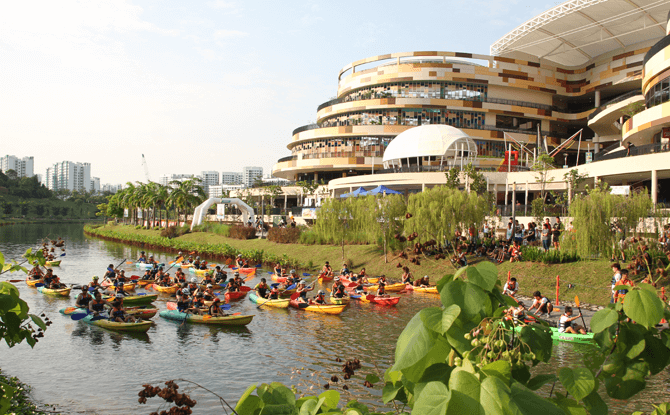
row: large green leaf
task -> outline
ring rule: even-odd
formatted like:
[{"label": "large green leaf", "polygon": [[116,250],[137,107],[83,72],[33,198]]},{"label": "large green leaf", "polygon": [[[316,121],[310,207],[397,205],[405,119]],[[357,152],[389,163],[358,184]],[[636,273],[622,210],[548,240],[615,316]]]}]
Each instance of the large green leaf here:
[{"label": "large green leaf", "polygon": [[300,408],[299,415],[316,415],[325,400],[326,399],[323,398],[319,399],[311,399],[304,402]]},{"label": "large green leaf", "polygon": [[459,368],[453,371],[449,380],[449,389],[451,393],[451,398],[447,413],[450,414],[461,414],[476,415],[485,413],[480,403],[480,397],[481,387],[479,379],[473,374]]},{"label": "large green leaf", "polygon": [[402,370],[415,364],[421,360],[425,355],[435,344],[435,338],[431,331],[426,328],[421,318],[420,313],[417,313],[407,325],[399,337],[396,345],[394,371]]},{"label": "large green leaf", "polygon": [[592,392],[596,383],[591,371],[585,368],[582,367],[573,369],[567,368],[562,368],[559,373],[559,379],[568,392],[578,401],[582,400]]},{"label": "large green leaf", "polygon": [[576,401],[572,399],[560,399],[558,402],[559,407],[564,411],[566,415],[587,415],[587,410]]},{"label": "large green leaf", "polygon": [[443,310],[441,307],[434,307],[426,308],[420,311],[421,318],[424,324],[427,328],[440,334],[444,334],[449,329],[460,313],[460,307],[456,305],[451,305]]},{"label": "large green leaf", "polygon": [[618,320],[619,315],[614,309],[605,308],[595,313],[592,318],[590,322],[590,327],[592,332],[597,333],[615,324]]},{"label": "large green leaf", "polygon": [[510,407],[510,390],[506,384],[497,377],[488,377],[481,382],[480,403],[486,415],[511,415],[517,413]]},{"label": "large green leaf", "polygon": [[413,408],[413,413],[424,415],[445,415],[451,398],[451,394],[444,383],[440,382],[429,382],[423,389],[417,398]]},{"label": "large green leaf", "polygon": [[3,269],[5,264],[5,260],[4,256],[2,252],[0,252],[0,270],[2,270]]},{"label": "large green leaf", "polygon": [[497,377],[503,381],[507,385],[510,383],[512,375],[512,369],[511,365],[508,361],[504,360],[498,360],[485,365],[481,370],[488,376],[493,376]]},{"label": "large green leaf", "polygon": [[474,284],[469,282],[465,282],[461,280],[455,280],[445,285],[440,294],[443,305],[448,307],[454,304],[459,306],[462,314],[466,320],[470,320],[479,315],[488,308],[491,308],[490,299],[486,293],[481,288]]},{"label": "large green leaf", "polygon": [[12,398],[16,392],[16,388],[15,388],[8,384],[0,381],[0,414],[4,414],[10,409],[12,402]]},{"label": "large green leaf", "polygon": [[647,290],[632,290],[626,295],[624,303],[624,310],[627,316],[639,324],[651,328],[658,324],[663,317],[664,304],[655,294]]},{"label": "large green leaf", "polygon": [[645,377],[648,375],[649,371],[647,363],[638,361],[625,366],[622,372],[617,373],[617,375],[613,377],[607,377],[605,380],[606,389],[609,396],[616,399],[628,399],[633,396],[644,388],[646,384]]},{"label": "large green leaf", "polygon": [[624,322],[620,324],[619,333],[616,346],[616,351],[621,354],[624,354],[628,359],[633,359],[645,350],[645,340],[644,336],[645,332],[644,328],[633,323]]},{"label": "large green leaf", "polygon": [[563,410],[548,400],[543,398],[532,392],[519,383],[513,382],[511,388],[511,405],[523,415],[565,415]]},{"label": "large green leaf", "polygon": [[606,403],[602,399],[595,389],[591,394],[583,399],[583,401],[590,414],[591,415],[608,415],[608,408]]},{"label": "large green leaf", "polygon": [[422,379],[427,368],[437,363],[444,363],[447,359],[451,350],[451,347],[446,338],[439,336],[436,340],[432,348],[426,352],[422,358],[415,364],[402,370],[403,375],[411,382],[418,382]]},{"label": "large green leaf", "polygon": [[487,261],[479,263],[476,267],[467,267],[467,277],[469,281],[487,291],[491,291],[494,287],[497,281],[497,275],[498,273],[495,265]]},{"label": "large green leaf", "polygon": [[653,376],[665,368],[670,360],[670,350],[664,345],[662,341],[650,333],[646,333],[644,338],[645,340],[645,348],[641,355],[640,355],[649,366],[650,371]]},{"label": "large green leaf", "polygon": [[537,325],[527,325],[522,328],[519,334],[519,338],[524,342],[531,347],[532,351],[536,355],[536,359],[540,361],[548,362],[551,356],[553,343],[552,344],[551,330],[545,327]]},{"label": "large green leaf", "polygon": [[272,405],[267,405],[263,407],[259,414],[260,415],[299,415],[298,411],[295,405],[283,404],[274,404]]},{"label": "large green leaf", "polygon": [[330,409],[336,409],[339,403],[340,399],[340,393],[336,391],[332,390],[328,390],[321,393],[319,396],[320,399],[324,398],[324,402],[322,404],[322,408],[326,411]]},{"label": "large green leaf", "polygon": [[540,374],[529,380],[526,386],[533,391],[537,390],[544,385],[551,382],[553,382],[558,378],[552,374]]}]

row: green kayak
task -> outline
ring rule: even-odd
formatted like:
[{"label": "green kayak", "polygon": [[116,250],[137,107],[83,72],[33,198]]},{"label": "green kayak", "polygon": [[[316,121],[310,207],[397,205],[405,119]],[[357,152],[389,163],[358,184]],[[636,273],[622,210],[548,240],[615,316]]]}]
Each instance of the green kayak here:
[{"label": "green kayak", "polygon": [[[158,295],[156,294],[149,295],[135,295],[124,297],[123,302],[123,306],[147,305],[151,303],[157,299]],[[107,301],[110,302],[114,301],[114,297],[103,295],[102,298]]]},{"label": "green kayak", "polygon": [[[552,340],[565,342],[585,344],[595,344],[594,333],[579,334],[565,333],[559,333],[558,328],[554,327],[550,327],[552,334]],[[519,332],[524,326],[515,326],[515,331]]]}]

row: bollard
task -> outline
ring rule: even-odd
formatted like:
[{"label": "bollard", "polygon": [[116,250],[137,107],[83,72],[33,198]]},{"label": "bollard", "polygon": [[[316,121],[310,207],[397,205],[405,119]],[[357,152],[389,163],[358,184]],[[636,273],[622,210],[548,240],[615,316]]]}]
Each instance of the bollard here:
[{"label": "bollard", "polygon": [[559,304],[559,295],[560,281],[560,277],[561,276],[557,275],[556,280],[556,300],[555,305],[558,306]]}]

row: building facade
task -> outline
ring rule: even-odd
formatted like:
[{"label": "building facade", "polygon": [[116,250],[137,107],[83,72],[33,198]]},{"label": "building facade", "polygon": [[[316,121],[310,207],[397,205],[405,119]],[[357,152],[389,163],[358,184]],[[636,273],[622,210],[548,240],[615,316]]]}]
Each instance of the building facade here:
[{"label": "building facade", "polygon": [[242,183],[247,187],[252,187],[254,183],[257,179],[262,179],[263,175],[263,167],[248,166],[244,166],[242,174]]},{"label": "building facade", "polygon": [[100,178],[96,177],[91,177],[90,186],[89,192],[93,193],[99,193],[101,190]]},{"label": "building facade", "polygon": [[[398,134],[418,126],[440,124],[459,128],[475,141],[478,154],[477,167],[486,170],[496,170],[506,163],[506,152],[513,150],[524,154],[557,149],[556,158],[572,165],[585,163],[605,148],[618,145],[621,139],[622,106],[613,114],[603,114],[603,108],[618,105],[628,99],[642,100],[643,67],[646,53],[665,35],[666,17],[670,6],[650,0],[631,2],[623,0],[572,0],[561,4],[516,28],[492,45],[491,55],[438,51],[393,53],[365,58],[344,66],[337,75],[338,85],[336,99],[321,104],[317,109],[316,124],[296,128],[288,145],[292,155],[279,159],[273,168],[273,175],[291,180],[329,180],[380,173],[385,148]],[[410,160],[410,168],[435,168],[436,159]],[[523,165],[523,158],[513,164]]]},{"label": "building facade", "polygon": [[221,172],[221,178],[220,183],[223,185],[234,185],[241,184],[243,180],[243,176],[241,172]]},{"label": "building facade", "polygon": [[0,171],[5,172],[5,173],[9,170],[14,170],[17,174],[17,178],[28,177],[34,177],[34,157],[30,156],[21,158],[11,155],[6,155],[0,159]]},{"label": "building facade", "polygon": [[46,187],[53,191],[64,190],[77,191],[82,192],[90,190],[91,182],[91,167],[90,163],[79,163],[68,161],[63,161],[52,166],[46,169]]},{"label": "building facade", "polygon": [[208,193],[210,186],[214,186],[219,185],[219,171],[202,171],[200,177],[202,181],[201,185],[207,194]]}]

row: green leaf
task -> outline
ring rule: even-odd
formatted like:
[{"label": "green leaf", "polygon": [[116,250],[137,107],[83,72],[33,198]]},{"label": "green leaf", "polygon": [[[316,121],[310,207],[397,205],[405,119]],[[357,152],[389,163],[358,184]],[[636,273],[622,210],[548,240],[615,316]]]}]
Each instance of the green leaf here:
[{"label": "green leaf", "polygon": [[439,293],[441,291],[444,286],[445,285],[450,282],[453,281],[455,275],[449,274],[447,275],[446,275],[442,278],[436,283],[436,287]]},{"label": "green leaf", "polygon": [[488,377],[481,382],[480,403],[487,415],[505,415],[514,413],[510,407],[510,390],[505,383],[496,377]]},{"label": "green leaf", "polygon": [[633,359],[643,352],[645,348],[644,330],[643,327],[632,323],[624,322],[620,324],[619,334],[616,347],[617,352],[625,355],[628,359]]},{"label": "green leaf", "polygon": [[403,375],[411,382],[418,382],[423,376],[427,368],[436,363],[444,363],[448,357],[451,350],[451,347],[448,342],[444,337],[438,337],[433,346],[416,364],[402,370]]},{"label": "green leaf", "polygon": [[318,412],[325,399],[321,398],[322,399],[311,399],[303,403],[300,407],[299,415],[316,415]]},{"label": "green leaf", "polygon": [[650,284],[646,283],[640,283],[636,286],[642,289],[644,289],[656,296],[658,295],[657,290],[657,289]]},{"label": "green leaf", "polygon": [[273,405],[267,405],[263,407],[259,414],[260,415],[299,415],[297,408],[293,405],[285,404],[275,404]]},{"label": "green leaf", "polygon": [[366,381],[370,382],[371,384],[375,384],[379,382],[380,381],[379,377],[373,374],[368,374],[366,377]]},{"label": "green leaf", "polygon": [[590,321],[591,331],[597,333],[617,323],[619,315],[616,311],[608,308],[605,308],[595,313]]},{"label": "green leaf", "polygon": [[464,338],[466,331],[462,328],[460,320],[456,320],[447,332],[446,337],[450,345],[455,349],[461,354],[472,349],[470,341]]},{"label": "green leaf", "polygon": [[272,382],[270,386],[265,394],[261,397],[266,405],[274,405],[272,404],[281,405],[285,404],[290,405],[295,405],[295,394],[287,387],[282,384],[277,382]]},{"label": "green leaf", "polygon": [[[365,415],[369,414],[369,410],[367,406],[354,400],[352,400],[347,403],[346,408],[359,411],[356,413]],[[343,413],[345,414],[349,413],[348,411]]]},{"label": "green leaf", "polygon": [[323,410],[326,411],[330,409],[336,409],[340,399],[340,393],[331,389],[320,394],[319,397],[324,399],[322,406]]},{"label": "green leaf", "polygon": [[626,296],[623,307],[626,315],[636,322],[648,328],[654,327],[663,317],[664,304],[655,294],[645,290],[631,290]]},{"label": "green leaf", "polygon": [[495,265],[487,261],[480,263],[474,267],[467,267],[467,277],[469,281],[483,289],[485,291],[491,291],[494,287],[497,281],[497,275],[498,273]]},{"label": "green leaf", "polygon": [[450,375],[454,368],[446,363],[437,363],[427,366],[420,379],[419,382],[424,383],[428,383],[434,381],[440,381],[446,384],[448,381]]},{"label": "green leaf", "polygon": [[481,368],[482,372],[483,372],[488,376],[493,376],[497,377],[503,381],[507,385],[510,383],[512,375],[512,370],[511,365],[508,361],[504,360],[498,360],[488,364]]},{"label": "green leaf", "polygon": [[43,330],[46,330],[47,328],[46,324],[45,324],[39,316],[33,314],[29,314],[29,316],[36,325]]},{"label": "green leaf", "polygon": [[486,308],[491,308],[490,299],[486,293],[479,287],[472,283],[459,280],[454,280],[446,285],[442,290],[440,294],[441,300],[444,306],[448,307],[454,304],[459,306],[462,314],[466,320],[470,320],[480,315]]},{"label": "green leaf", "polygon": [[262,406],[262,400],[257,396],[251,396],[251,393],[255,390],[257,385],[253,384],[246,389],[239,400],[234,410],[239,413],[253,413],[254,410]]},{"label": "green leaf", "polygon": [[5,262],[5,258],[1,251],[0,253],[0,270],[4,268]]},{"label": "green leaf", "polygon": [[427,328],[440,334],[444,334],[449,329],[460,313],[460,308],[456,305],[452,305],[444,309],[437,307],[426,308],[420,311],[421,318],[424,324]]},{"label": "green leaf", "polygon": [[5,414],[10,409],[12,401],[11,397],[12,398],[16,392],[16,389],[10,385],[6,383],[0,382],[0,389],[4,392],[0,394],[0,414]]},{"label": "green leaf", "polygon": [[453,371],[449,380],[449,390],[451,393],[451,398],[448,409],[448,414],[467,414],[472,415],[483,414],[483,409],[480,403],[480,381],[476,376],[459,368]]},{"label": "green leaf", "polygon": [[624,367],[622,377],[618,374],[613,377],[606,377],[605,382],[606,389],[609,396],[616,399],[628,399],[633,396],[644,388],[646,384],[645,377],[648,375],[649,371],[647,363],[638,361],[627,365]]},{"label": "green leaf", "polygon": [[424,356],[435,344],[435,339],[433,335],[425,326],[421,319],[420,313],[417,313],[407,325],[399,337],[396,345],[394,371],[405,369],[419,362]]},{"label": "green leaf", "polygon": [[587,368],[577,368],[573,369],[567,368],[562,368],[559,373],[559,377],[561,382],[568,392],[578,401],[589,395],[593,390],[596,383],[592,373]]},{"label": "green leaf", "polygon": [[526,365],[521,366],[513,367],[512,371],[512,375],[513,379],[522,384],[526,384],[529,380],[531,377],[530,371]]},{"label": "green leaf", "polygon": [[563,410],[566,415],[587,415],[585,408],[581,406],[578,402],[572,399],[560,399],[558,402],[559,407]]},{"label": "green leaf", "polygon": [[606,403],[602,399],[596,390],[595,390],[582,400],[585,405],[590,415],[608,415],[608,407]]},{"label": "green leaf", "polygon": [[649,366],[651,374],[654,375],[662,371],[668,364],[670,360],[670,350],[664,345],[662,341],[650,333],[646,333],[644,338],[645,342],[645,348],[640,356]]},{"label": "green leaf", "polygon": [[531,347],[532,352],[536,354],[536,359],[540,361],[548,362],[551,356],[553,343],[552,342],[551,331],[549,328],[537,325],[527,325],[522,328],[519,334],[519,338],[529,346]]},{"label": "green leaf", "polygon": [[548,383],[556,381],[557,377],[552,374],[540,374],[529,380],[526,386],[531,390],[535,391],[543,386]]},{"label": "green leaf", "polygon": [[447,410],[451,397],[451,393],[447,388],[445,384],[441,382],[429,382],[423,389],[417,398],[412,412],[417,414],[426,415],[446,415]]},{"label": "green leaf", "polygon": [[519,412],[524,415],[536,415],[540,414],[545,415],[565,415],[563,410],[548,400],[542,398],[518,383],[513,382],[511,388],[511,404],[516,407],[512,409],[519,409],[515,413]]}]

